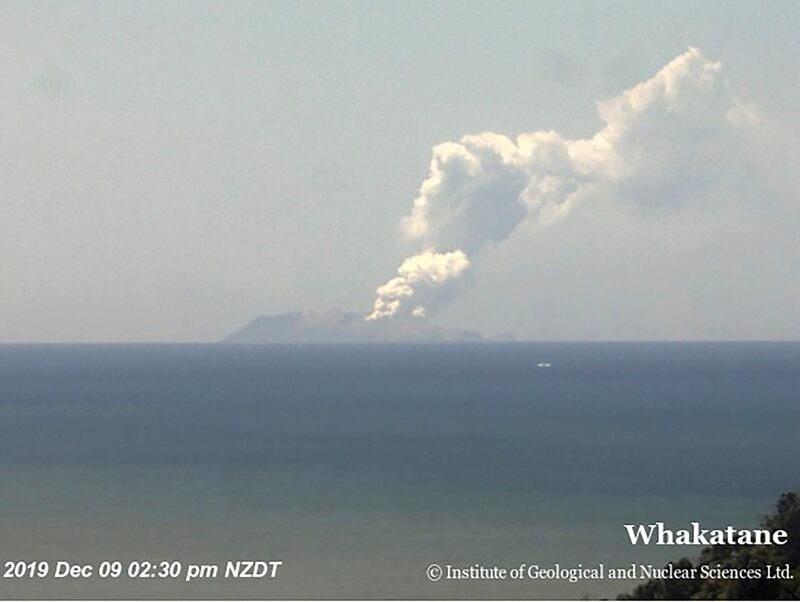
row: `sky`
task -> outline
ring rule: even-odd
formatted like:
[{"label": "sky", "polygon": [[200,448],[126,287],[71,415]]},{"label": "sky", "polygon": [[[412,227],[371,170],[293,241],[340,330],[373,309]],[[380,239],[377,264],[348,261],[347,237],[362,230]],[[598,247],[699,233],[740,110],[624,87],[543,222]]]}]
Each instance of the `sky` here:
[{"label": "sky", "polygon": [[[214,341],[259,315],[297,310],[374,312],[377,288],[394,280],[405,259],[463,251],[469,259],[469,276],[457,290],[432,291],[424,320],[487,333],[509,332],[519,340],[800,339],[799,124],[800,3],[481,2],[4,2],[0,3],[0,342]],[[562,165],[557,178],[580,178],[581,199],[552,205],[570,208],[567,217],[540,222],[536,199],[523,202],[505,188],[481,192],[480,223],[494,223],[493,207],[510,206],[519,218],[499,233],[453,238],[454,213],[421,214],[413,208],[440,144],[464,154],[463,136],[494,132],[517,154],[520,133],[549,132],[571,149],[609,126],[598,107],[653,78],[691,48],[700,53],[699,66],[714,66],[714,92],[695,93],[691,78],[676,99],[656,105],[616,146],[615,166]],[[520,185],[541,181],[540,167],[516,164]],[[407,226],[435,218],[439,225],[414,239]],[[476,200],[467,179],[455,204]]]}]

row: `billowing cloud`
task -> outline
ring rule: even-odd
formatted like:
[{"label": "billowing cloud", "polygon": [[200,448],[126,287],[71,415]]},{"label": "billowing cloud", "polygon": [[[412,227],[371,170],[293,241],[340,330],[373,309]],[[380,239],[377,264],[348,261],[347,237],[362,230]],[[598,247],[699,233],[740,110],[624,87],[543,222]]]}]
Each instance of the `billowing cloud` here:
[{"label": "billowing cloud", "polygon": [[442,143],[433,148],[429,174],[421,186],[410,213],[401,223],[405,234],[423,250],[403,261],[396,276],[379,288],[369,320],[389,317],[401,313],[423,318],[449,300],[466,282],[472,259],[486,244],[502,242],[524,222],[547,227],[564,218],[584,202],[604,200],[632,201],[646,207],[679,206],[724,173],[742,142],[740,130],[757,126],[762,121],[757,108],[733,97],[721,76],[721,64],[705,58],[700,51],[692,47],[648,79],[612,99],[596,103],[603,126],[592,138],[570,140],[553,131],[522,133],[514,139],[493,132],[466,136],[459,141]]},{"label": "billowing cloud", "polygon": [[469,260],[463,251],[457,251],[442,253],[427,251],[406,259],[398,269],[398,275],[376,290],[378,295],[372,312],[367,319],[372,320],[394,315],[400,307],[401,303],[406,302],[413,307],[410,312],[413,317],[424,318],[428,314],[426,305],[430,300],[425,298],[428,291],[435,291],[436,298],[441,298],[448,291],[454,292],[455,285],[470,268]]}]

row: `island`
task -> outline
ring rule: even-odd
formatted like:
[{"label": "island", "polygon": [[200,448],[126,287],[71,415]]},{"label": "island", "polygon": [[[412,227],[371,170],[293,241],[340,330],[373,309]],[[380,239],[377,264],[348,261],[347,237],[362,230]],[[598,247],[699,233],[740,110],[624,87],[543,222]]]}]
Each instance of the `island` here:
[{"label": "island", "polygon": [[362,313],[333,310],[321,313],[296,311],[275,315],[263,315],[256,318],[239,330],[225,337],[222,343],[245,343],[254,344],[277,343],[351,343],[374,342],[456,342],[509,341],[514,339],[507,334],[484,338],[480,333],[437,326],[424,319],[409,317],[398,317],[384,320],[366,321]]}]

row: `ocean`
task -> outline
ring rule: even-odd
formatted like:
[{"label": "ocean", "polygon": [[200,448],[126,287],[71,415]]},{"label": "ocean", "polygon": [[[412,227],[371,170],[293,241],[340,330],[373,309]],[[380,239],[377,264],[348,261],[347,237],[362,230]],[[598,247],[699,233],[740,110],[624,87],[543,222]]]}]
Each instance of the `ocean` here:
[{"label": "ocean", "polygon": [[607,598],[632,589],[636,582],[604,580],[429,581],[427,566],[493,566],[655,563],[697,555],[699,548],[631,546],[622,524],[661,521],[678,528],[697,520],[710,527],[755,527],[782,491],[800,486],[800,343],[489,343],[437,345],[0,345],[0,559],[97,564],[105,560],[219,564],[240,559],[283,561],[275,579],[70,578],[0,578],[0,597],[149,598]]}]

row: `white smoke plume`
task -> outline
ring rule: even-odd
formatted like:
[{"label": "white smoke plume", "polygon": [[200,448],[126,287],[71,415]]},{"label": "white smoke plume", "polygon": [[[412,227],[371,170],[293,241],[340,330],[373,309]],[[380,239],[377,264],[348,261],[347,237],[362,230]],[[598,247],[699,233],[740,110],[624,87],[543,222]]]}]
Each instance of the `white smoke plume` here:
[{"label": "white smoke plume", "polygon": [[407,258],[398,269],[399,275],[377,289],[377,298],[374,304],[373,312],[367,319],[374,319],[394,315],[399,309],[402,302],[408,298],[415,297],[413,307],[410,311],[412,316],[420,318],[426,317],[427,311],[425,293],[435,291],[435,300],[442,300],[447,289],[454,291],[455,285],[470,268],[469,260],[463,251],[457,250],[452,252],[440,253],[428,251]]},{"label": "white smoke plume", "polygon": [[589,139],[568,139],[553,131],[526,132],[513,139],[493,132],[466,136],[458,142],[447,142],[433,147],[429,174],[402,225],[407,236],[422,250],[403,261],[396,276],[376,290],[377,296],[369,321],[401,314],[422,318],[445,303],[467,282],[472,258],[488,243],[500,243],[524,222],[546,227],[567,216],[582,203],[599,199],[630,200],[649,206],[677,205],[689,199],[730,163],[731,151],[743,142],[736,131],[759,125],[760,115],[754,107],[740,102],[731,94],[720,74],[722,64],[706,59],[698,49],[690,48],[648,79],[615,98],[596,103],[603,127]]}]

